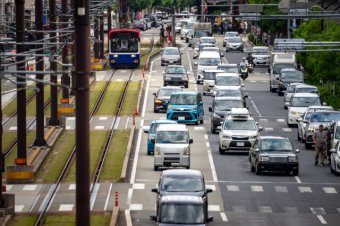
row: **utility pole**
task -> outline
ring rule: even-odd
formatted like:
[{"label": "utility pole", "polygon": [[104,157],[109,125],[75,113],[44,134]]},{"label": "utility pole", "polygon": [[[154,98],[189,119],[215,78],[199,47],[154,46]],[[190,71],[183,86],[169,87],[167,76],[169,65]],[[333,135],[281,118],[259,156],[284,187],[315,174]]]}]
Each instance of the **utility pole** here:
[{"label": "utility pole", "polygon": [[[67,5],[68,0],[62,0],[61,5],[62,3],[62,13],[63,15],[61,19],[63,23],[62,27],[64,31],[65,29],[66,31],[67,26],[66,22],[68,22],[67,11],[68,6]],[[62,50],[62,62],[63,64],[67,64],[67,57],[68,53],[69,45],[64,45],[63,49]],[[63,73],[61,77],[61,83],[66,86],[69,86],[70,84],[70,78],[68,73]],[[62,98],[63,102],[68,103],[69,103],[69,92],[67,88],[63,88],[62,91]],[[68,39],[69,38],[65,36],[64,35],[62,39],[63,43],[66,43]],[[63,67],[63,71],[65,71],[68,69],[65,67]]]},{"label": "utility pole", "polygon": [[[0,169],[1,167],[0,174],[0,208],[3,208],[4,206],[3,198],[2,185],[2,174],[4,171],[4,162],[2,146],[3,142],[3,133],[2,116],[2,98],[0,98]],[[0,77],[0,95],[2,92],[2,80]],[[0,61],[0,71],[2,71],[1,66],[1,58]]]},{"label": "utility pole", "polygon": [[95,17],[94,26],[94,38],[95,36],[94,45],[94,57],[95,59],[99,59],[100,52],[99,39],[99,17],[97,16]]},{"label": "utility pole", "polygon": [[104,55],[104,16],[102,15],[99,17],[100,21],[100,46],[99,57],[100,59],[104,59],[105,58]]},{"label": "utility pole", "polygon": [[[57,86],[51,84],[50,89],[50,93],[51,103],[50,101],[51,107],[51,117],[49,123],[49,125],[55,126],[60,124],[59,123],[57,112],[58,106]],[[55,29],[56,31],[56,0],[50,0],[49,3],[49,24],[50,22],[49,29],[54,32],[50,32],[51,38],[51,42],[56,44],[57,40],[56,35]],[[57,79],[57,75],[55,74],[51,74],[50,82],[55,84],[58,82]],[[52,61],[50,66],[52,71],[57,71],[57,63],[53,61]],[[58,52],[55,44],[51,49],[51,54],[55,55]]]},{"label": "utility pole", "polygon": [[111,14],[112,8],[109,6],[107,10],[107,15],[108,25],[108,29],[107,33],[108,43],[107,41],[108,45],[108,51],[109,53],[110,39],[109,34],[112,28],[112,12]]},{"label": "utility pole", "polygon": [[[34,142],[34,146],[45,146],[46,142],[44,136],[44,84],[41,82],[37,82],[36,85],[37,90],[36,97],[36,138]],[[36,34],[35,34],[37,42],[43,39],[43,4],[42,0],[35,0],[35,14]],[[36,71],[44,71],[44,57],[40,56],[36,56]],[[37,74],[36,77],[37,80],[43,80],[45,75],[41,74]],[[36,54],[43,54],[43,50],[39,50]],[[42,48],[44,45],[36,45],[36,48]]]},{"label": "utility pole", "polygon": [[89,113],[89,87],[90,65],[90,47],[88,38],[89,38],[90,25],[89,12],[89,0],[74,0],[75,6],[74,14],[75,34],[75,55],[76,59],[75,64],[76,90],[76,189],[76,226],[90,226],[90,168],[89,170],[90,154]]},{"label": "utility pole", "polygon": [[[26,159],[27,155],[26,150],[27,143],[26,136],[26,79],[17,77],[17,138],[18,142],[17,147],[17,157],[14,164],[21,165],[26,165]],[[24,6],[25,0],[15,0],[16,18],[16,42],[20,43],[25,41],[25,34],[24,11]],[[25,51],[25,46],[21,44],[16,44],[16,53],[19,54]],[[21,71],[25,70],[25,63],[19,63],[16,70]],[[16,56],[16,62],[25,60],[25,57],[21,56]],[[21,76],[25,76],[25,74],[20,74]]]}]

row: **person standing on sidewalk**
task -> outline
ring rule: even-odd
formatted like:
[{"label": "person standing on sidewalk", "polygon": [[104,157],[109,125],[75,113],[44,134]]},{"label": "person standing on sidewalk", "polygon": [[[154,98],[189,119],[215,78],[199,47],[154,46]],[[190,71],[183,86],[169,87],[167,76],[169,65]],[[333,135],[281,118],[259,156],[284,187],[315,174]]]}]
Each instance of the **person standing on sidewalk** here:
[{"label": "person standing on sidewalk", "polygon": [[326,156],[327,140],[327,131],[324,130],[324,126],[322,124],[319,126],[319,130],[314,132],[313,139],[313,140],[315,144],[315,152],[316,150],[315,159],[315,165],[318,165],[320,158],[320,165],[323,166],[324,166],[324,161]]}]

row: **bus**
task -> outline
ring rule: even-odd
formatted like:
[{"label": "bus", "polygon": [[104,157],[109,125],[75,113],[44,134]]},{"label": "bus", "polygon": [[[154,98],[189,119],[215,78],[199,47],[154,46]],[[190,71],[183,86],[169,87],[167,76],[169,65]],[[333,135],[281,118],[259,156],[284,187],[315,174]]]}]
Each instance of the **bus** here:
[{"label": "bus", "polygon": [[111,68],[119,68],[123,67],[128,68],[137,68],[140,64],[140,33],[138,30],[130,29],[116,29],[109,32],[109,62]]}]

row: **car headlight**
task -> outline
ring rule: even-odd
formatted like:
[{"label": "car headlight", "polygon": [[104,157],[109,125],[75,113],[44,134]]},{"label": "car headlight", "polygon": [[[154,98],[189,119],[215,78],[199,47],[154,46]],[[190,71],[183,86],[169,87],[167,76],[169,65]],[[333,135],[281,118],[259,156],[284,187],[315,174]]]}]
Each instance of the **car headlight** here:
[{"label": "car headlight", "polygon": [[231,139],[231,136],[229,135],[223,135],[222,138],[227,139]]},{"label": "car headlight", "polygon": [[154,155],[160,155],[160,147],[156,147],[155,150]]},{"label": "car headlight", "polygon": [[166,76],[165,75],[164,80],[168,80],[166,81],[171,80],[171,78]]},{"label": "car headlight", "polygon": [[269,156],[259,156],[259,161],[262,162],[268,162],[269,160]]},{"label": "car headlight", "polygon": [[162,100],[158,99],[156,99],[155,102],[155,104],[162,104],[164,102]]},{"label": "car headlight", "polygon": [[188,77],[183,77],[182,80],[187,81],[188,81]]},{"label": "car headlight", "polygon": [[168,106],[167,110],[170,111],[168,110],[173,110],[173,107],[172,106]]},{"label": "car headlight", "polygon": [[299,112],[291,111],[290,114],[295,115],[299,115],[300,113]]},{"label": "car headlight", "polygon": [[311,128],[308,128],[308,132],[313,133],[315,132],[315,129]]},{"label": "car headlight", "polygon": [[250,136],[250,139],[255,139],[259,136],[255,135],[254,136]]},{"label": "car headlight", "polygon": [[298,162],[298,157],[296,156],[289,156],[288,158],[288,162]]},{"label": "car headlight", "polygon": [[221,116],[215,113],[213,114],[213,118],[216,118],[221,119]]},{"label": "car headlight", "polygon": [[185,147],[183,151],[183,154],[186,155],[190,155],[190,148],[189,147]]}]

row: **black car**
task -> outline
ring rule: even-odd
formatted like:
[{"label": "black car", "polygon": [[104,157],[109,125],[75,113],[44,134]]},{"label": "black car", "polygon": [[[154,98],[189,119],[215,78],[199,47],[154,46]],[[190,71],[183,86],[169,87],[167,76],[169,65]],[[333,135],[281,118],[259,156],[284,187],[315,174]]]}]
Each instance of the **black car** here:
[{"label": "black car", "polygon": [[291,172],[296,177],[299,173],[299,160],[297,154],[299,151],[299,149],[294,149],[292,144],[288,138],[276,136],[262,136],[257,138],[250,150],[249,155],[250,169],[258,175],[265,171],[282,171],[290,174]]},{"label": "black car", "polygon": [[163,73],[163,80],[164,86],[171,85],[180,85],[186,87],[184,88],[188,88],[189,79],[187,71],[185,67],[181,65],[170,65],[172,66],[168,66]]},{"label": "black car", "polygon": [[211,131],[213,134],[217,133],[217,126],[221,126],[221,122],[224,120],[225,114],[229,112],[232,108],[244,108],[244,100],[239,97],[215,97],[213,102],[212,107],[209,107],[209,112],[211,112]]},{"label": "black car", "polygon": [[285,91],[287,90],[287,86],[291,83],[303,83],[304,79],[304,75],[303,72],[297,70],[292,68],[285,68],[287,69],[282,69],[280,75],[278,79],[279,80],[278,93],[279,96],[283,96]]},{"label": "black car", "polygon": [[182,90],[181,87],[173,87],[167,86],[169,87],[162,87],[155,93],[153,93],[154,97],[154,111],[155,113],[161,111],[166,111],[168,106],[171,95],[171,94]]},{"label": "black car", "polygon": [[207,194],[213,191],[212,189],[206,188],[205,185],[204,177],[201,171],[196,170],[180,169],[169,169],[171,170],[166,170],[161,173],[158,185],[158,188],[154,188],[150,191],[157,193],[157,200],[161,200],[162,196],[175,195],[189,195],[194,196],[203,197],[205,203],[208,205],[208,199]]}]

